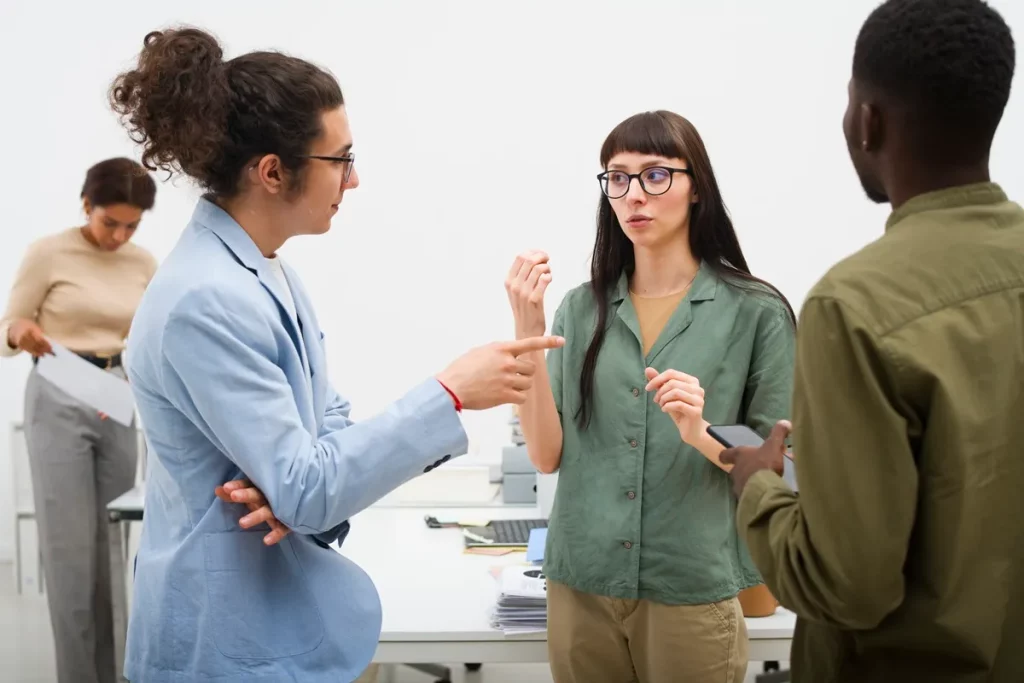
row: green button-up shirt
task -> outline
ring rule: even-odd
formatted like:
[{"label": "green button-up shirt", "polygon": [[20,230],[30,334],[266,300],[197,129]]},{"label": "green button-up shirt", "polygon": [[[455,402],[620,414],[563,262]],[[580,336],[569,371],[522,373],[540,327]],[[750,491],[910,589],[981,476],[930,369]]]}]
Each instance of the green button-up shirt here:
[{"label": "green button-up shirt", "polygon": [[746,291],[725,282],[704,263],[684,299],[644,358],[638,317],[628,294],[628,279],[623,276],[611,296],[608,332],[596,365],[593,413],[588,429],[580,429],[575,419],[580,404],[579,377],[596,322],[596,304],[588,285],[573,289],[558,306],[552,332],[565,337],[566,345],[549,353],[548,362],[551,384],[564,435],[557,493],[551,517],[545,560],[546,576],[584,592],[622,598],[642,598],[668,604],[702,604],[726,599],[762,581],[735,529],[735,501],[727,474],[683,442],[671,418],[661,411],[645,388],[645,368],[676,369],[698,378],[706,392],[704,418],[714,424],[746,423],[764,435],[790,411],[795,331],[781,300],[764,291]]},{"label": "green button-up shirt", "polygon": [[792,653],[794,681],[818,683],[1021,683],[1024,679],[1024,228],[1024,210],[989,183],[921,195],[892,212],[884,237],[832,269],[808,296],[799,319],[792,438],[799,497],[769,471],[752,476],[739,502],[739,524],[774,596],[800,616]]}]

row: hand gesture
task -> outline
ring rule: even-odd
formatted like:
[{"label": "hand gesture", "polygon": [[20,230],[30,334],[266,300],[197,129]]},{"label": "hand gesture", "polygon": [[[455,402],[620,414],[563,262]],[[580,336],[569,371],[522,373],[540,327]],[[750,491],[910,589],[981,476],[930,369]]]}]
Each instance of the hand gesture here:
[{"label": "hand gesture", "polygon": [[546,322],[543,305],[544,293],[551,280],[551,274],[547,254],[541,251],[531,250],[517,256],[505,280],[505,286],[515,321],[517,339],[543,335],[546,328]]},{"label": "hand gesture", "polygon": [[10,347],[17,348],[30,354],[34,357],[53,354],[52,346],[36,322],[28,319],[21,319],[14,322],[9,329],[7,342]]},{"label": "hand gesture", "polygon": [[528,353],[559,347],[565,343],[563,338],[546,336],[528,338],[507,342],[496,342],[471,350],[451,364],[437,379],[457,396],[464,408],[471,410],[482,410],[505,404],[522,404],[533,383],[535,364],[520,357]]},{"label": "hand gesture", "polygon": [[265,522],[270,526],[272,530],[263,538],[265,545],[271,546],[281,541],[291,531],[275,517],[266,499],[260,490],[246,480],[232,480],[215,489],[215,494],[223,501],[228,503],[245,504],[251,513],[241,518],[239,523],[242,528],[248,529]]},{"label": "hand gesture", "polygon": [[646,391],[656,391],[654,400],[674,421],[684,442],[695,447],[703,438],[707,426],[702,416],[704,404],[704,390],[696,378],[676,370],[667,370],[661,373],[652,368],[646,368],[645,375],[649,381]]},{"label": "hand gesture", "polygon": [[765,442],[760,447],[737,447],[725,450],[720,454],[720,459],[723,464],[733,466],[729,473],[737,498],[741,495],[748,481],[753,475],[762,470],[771,470],[781,476],[784,470],[784,459],[786,452],[786,440],[791,430],[791,424],[784,420],[776,423]]}]

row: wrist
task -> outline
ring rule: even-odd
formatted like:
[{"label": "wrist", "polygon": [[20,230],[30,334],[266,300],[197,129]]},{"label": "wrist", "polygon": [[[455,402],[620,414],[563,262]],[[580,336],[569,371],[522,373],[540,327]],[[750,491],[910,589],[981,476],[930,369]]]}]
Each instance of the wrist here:
[{"label": "wrist", "polygon": [[448,394],[453,403],[456,412],[461,412],[463,408],[463,405],[457,393],[444,381],[440,378],[434,378]]},{"label": "wrist", "polygon": [[517,322],[515,329],[516,335],[516,339],[519,340],[535,337],[544,336],[546,329],[546,325],[534,326],[528,326],[522,325]]},{"label": "wrist", "polygon": [[15,335],[17,323],[12,321],[6,328],[5,338],[4,340],[9,349],[18,349],[18,344]]},{"label": "wrist", "polygon": [[702,422],[699,434],[694,436],[694,441],[691,445],[703,454],[718,453],[725,449],[723,446],[707,432],[708,422]]}]

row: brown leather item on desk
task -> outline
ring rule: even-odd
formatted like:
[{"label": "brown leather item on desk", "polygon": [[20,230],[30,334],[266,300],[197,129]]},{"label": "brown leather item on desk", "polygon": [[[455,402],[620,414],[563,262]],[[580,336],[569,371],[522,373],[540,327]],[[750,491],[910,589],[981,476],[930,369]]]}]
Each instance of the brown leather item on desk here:
[{"label": "brown leather item on desk", "polygon": [[765,617],[773,615],[777,610],[779,604],[765,584],[760,584],[741,591],[738,595],[744,617]]}]

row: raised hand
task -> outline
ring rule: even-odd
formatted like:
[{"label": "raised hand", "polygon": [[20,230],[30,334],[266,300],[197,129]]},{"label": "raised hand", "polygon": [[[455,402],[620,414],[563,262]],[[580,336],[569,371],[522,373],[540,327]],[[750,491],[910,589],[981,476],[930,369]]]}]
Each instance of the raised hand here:
[{"label": "raised hand", "polygon": [[647,368],[644,373],[649,382],[645,390],[656,392],[654,400],[674,421],[684,442],[695,447],[703,440],[707,424],[703,419],[704,391],[696,378],[676,370],[667,370],[660,373],[652,368]]},{"label": "raised hand", "polygon": [[543,335],[546,328],[546,321],[544,311],[544,293],[551,280],[551,274],[547,253],[532,249],[517,256],[509,271],[505,281],[505,286],[515,321],[517,339]]},{"label": "raised hand", "polygon": [[534,351],[542,351],[564,345],[564,338],[549,336],[539,336],[504,342],[497,342],[473,349],[452,363],[437,379],[457,396],[464,408],[471,410],[482,410],[506,404],[522,404],[526,399],[526,394],[532,386],[536,369],[535,364],[521,357]]}]

